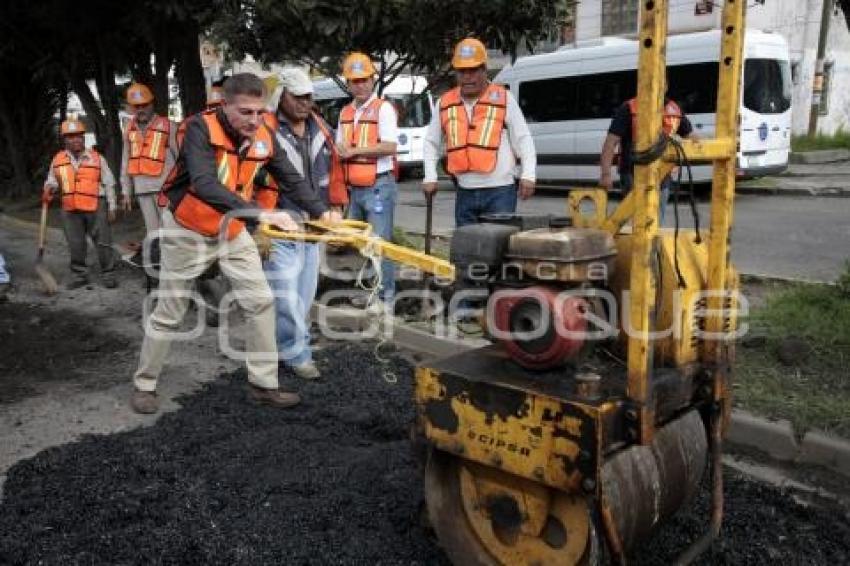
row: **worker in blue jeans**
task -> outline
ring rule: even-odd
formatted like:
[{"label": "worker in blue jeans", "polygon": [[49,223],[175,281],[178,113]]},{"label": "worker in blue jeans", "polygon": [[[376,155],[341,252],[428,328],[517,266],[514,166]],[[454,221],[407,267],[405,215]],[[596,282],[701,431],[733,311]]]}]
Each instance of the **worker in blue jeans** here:
[{"label": "worker in blue jeans", "polygon": [[[277,140],[289,160],[330,208],[339,210],[348,200],[340,161],[335,149],[333,132],[320,116],[311,111],[312,103],[313,85],[308,75],[299,68],[285,68],[280,72],[278,88],[280,92],[276,109],[267,115],[267,123],[274,131]],[[310,310],[317,291],[319,271],[319,245],[315,243],[277,239],[272,242],[264,268],[275,299],[277,344],[281,360],[303,379],[316,379],[321,375],[311,355],[309,318]],[[272,207],[303,215],[303,211],[281,193],[275,202],[260,202],[267,207]],[[266,178],[262,174],[259,186],[268,187]],[[275,193],[264,191],[266,195]]]},{"label": "worker in blue jeans", "polygon": [[[341,110],[336,136],[337,149],[342,160],[346,181],[350,190],[350,203],[348,217],[355,220],[368,221],[374,234],[388,241],[392,239],[394,216],[397,193],[394,169],[398,135],[397,114],[392,104],[381,98],[374,92],[377,72],[373,63],[367,54],[355,52],[348,55],[343,62],[342,74],[354,99]],[[395,271],[393,261],[383,260],[381,264],[381,285],[378,291],[378,300],[368,307],[380,312],[392,312],[395,293]]]},{"label": "worker in blue jeans", "polygon": [[438,175],[437,166],[444,148],[446,156],[445,170],[456,179],[455,227],[480,222],[482,217],[489,214],[515,212],[518,199],[526,200],[534,194],[536,179],[536,156],[533,139],[523,114],[513,94],[502,86],[489,81],[487,73],[487,51],[482,42],[473,38],[465,38],[456,45],[452,62],[455,72],[456,86],[445,93],[436,105],[424,139],[423,152],[424,175],[422,189],[426,197],[435,194],[438,189]]}]

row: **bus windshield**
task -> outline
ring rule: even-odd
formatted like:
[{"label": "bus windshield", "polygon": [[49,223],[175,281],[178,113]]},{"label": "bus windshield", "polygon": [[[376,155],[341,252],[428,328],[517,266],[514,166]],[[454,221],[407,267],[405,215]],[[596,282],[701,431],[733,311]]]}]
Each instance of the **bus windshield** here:
[{"label": "bus windshield", "polygon": [[393,104],[398,114],[398,126],[404,128],[417,128],[425,126],[429,123],[431,116],[431,110],[428,99],[427,94],[388,94],[384,93],[384,98]]},{"label": "bus windshield", "polygon": [[745,108],[754,112],[764,114],[782,114],[791,107],[792,99],[792,86],[790,68],[788,61],[770,59],[749,59],[745,60],[743,95],[743,104]]}]

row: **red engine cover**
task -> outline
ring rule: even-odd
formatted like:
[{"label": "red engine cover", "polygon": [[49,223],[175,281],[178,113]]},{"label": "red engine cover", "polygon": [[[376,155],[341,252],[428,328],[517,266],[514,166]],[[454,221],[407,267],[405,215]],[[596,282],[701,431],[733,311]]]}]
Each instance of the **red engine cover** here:
[{"label": "red engine cover", "polygon": [[527,289],[498,292],[491,297],[490,311],[493,317],[491,333],[517,363],[529,369],[544,370],[558,367],[576,356],[584,345],[584,337],[576,334],[583,334],[587,328],[586,313],[589,307],[584,299],[574,296],[559,296],[565,289],[535,286]]}]

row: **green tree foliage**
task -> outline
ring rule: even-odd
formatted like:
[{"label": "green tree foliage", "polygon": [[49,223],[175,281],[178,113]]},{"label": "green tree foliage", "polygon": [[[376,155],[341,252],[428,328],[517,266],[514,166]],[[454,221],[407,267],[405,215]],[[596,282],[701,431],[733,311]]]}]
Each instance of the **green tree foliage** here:
[{"label": "green tree foliage", "polygon": [[227,16],[220,19],[214,28],[215,34],[225,41],[237,58],[247,53],[264,62],[288,60],[303,63],[334,77],[338,74],[342,57],[351,50],[364,51],[381,63],[380,89],[406,68],[414,73],[438,78],[446,73],[454,44],[463,37],[472,36],[480,38],[489,46],[514,56],[522,45],[531,50],[538,41],[547,37],[561,26],[567,13],[567,0],[343,0],[246,0],[227,4]]},{"label": "green tree foliage", "polygon": [[199,53],[199,32],[209,27],[217,13],[215,0],[140,0],[131,4],[110,0],[43,0],[38,2],[4,2],[0,11],[0,33],[4,38],[0,51],[0,155],[0,193],[14,196],[39,190],[49,160],[58,145],[56,117],[63,118],[65,96],[70,90],[79,97],[100,149],[115,170],[119,166],[122,140],[119,113],[123,105],[123,89],[116,86],[116,77],[128,76],[152,85],[158,99],[158,111],[165,112],[168,101],[168,73],[176,65],[184,111],[193,113],[204,106],[205,88]]}]

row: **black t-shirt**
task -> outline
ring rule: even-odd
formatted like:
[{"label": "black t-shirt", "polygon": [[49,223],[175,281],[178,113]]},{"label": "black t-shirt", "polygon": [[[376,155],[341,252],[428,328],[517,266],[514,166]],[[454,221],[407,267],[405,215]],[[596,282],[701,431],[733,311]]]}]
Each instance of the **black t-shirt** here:
[{"label": "black t-shirt", "polygon": [[[607,132],[620,137],[619,161],[618,168],[619,172],[632,173],[631,155],[632,151],[632,118],[627,101],[617,109]],[[693,129],[692,125],[686,116],[683,115],[676,133],[681,137],[687,137],[692,133]],[[665,99],[665,105],[670,100]]]}]

